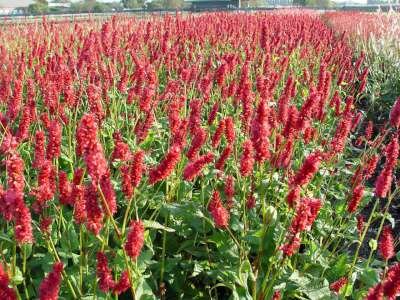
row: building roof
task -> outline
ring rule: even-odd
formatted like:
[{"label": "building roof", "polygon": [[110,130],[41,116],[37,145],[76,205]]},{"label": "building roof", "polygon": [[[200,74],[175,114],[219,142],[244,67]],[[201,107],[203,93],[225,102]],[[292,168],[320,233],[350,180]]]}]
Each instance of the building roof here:
[{"label": "building roof", "polygon": [[0,8],[11,8],[22,7],[26,7],[33,3],[35,1],[31,0],[0,0]]}]

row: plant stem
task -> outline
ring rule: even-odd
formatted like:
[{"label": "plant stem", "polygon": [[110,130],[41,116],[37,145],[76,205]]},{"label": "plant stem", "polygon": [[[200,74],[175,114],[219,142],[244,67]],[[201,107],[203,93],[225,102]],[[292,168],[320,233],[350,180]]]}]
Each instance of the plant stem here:
[{"label": "plant stem", "polygon": [[80,225],[80,264],[79,268],[80,270],[79,286],[81,291],[82,291],[83,285],[83,270],[85,262],[84,242],[84,236],[83,225]]},{"label": "plant stem", "polygon": [[[385,222],[389,211],[390,205],[392,201],[397,193],[397,190],[394,191],[392,195],[389,196],[384,212],[384,215],[380,223],[380,225],[376,235],[375,240],[378,240],[379,237],[383,228],[383,226]],[[367,267],[367,269],[371,262],[372,256],[375,251],[374,249],[371,249],[367,262],[366,267]]]},{"label": "plant stem", "polygon": [[[166,245],[166,232],[164,229],[163,233],[162,250],[162,258],[160,272],[160,279],[159,288],[161,289],[164,279],[165,263]],[[165,218],[165,226],[168,226],[168,213]],[[164,298],[162,294],[161,295],[162,300]]]},{"label": "plant stem", "polygon": [[[69,278],[64,269],[62,271],[62,275],[64,279],[65,279],[70,290],[73,298],[76,299],[78,299],[75,291],[69,279]],[[52,240],[50,236],[49,235],[48,243],[48,247],[51,253],[52,251],[53,255],[57,261],[61,261],[59,257],[56,249]],[[82,295],[78,289],[79,295],[80,296]]]},{"label": "plant stem", "polygon": [[101,186],[98,186],[98,190],[101,196],[100,198],[102,202],[102,203],[106,209],[106,210],[108,217],[108,218],[111,222],[117,235],[120,240],[122,236],[120,231],[114,219],[110,209],[103,193],[100,187]]},{"label": "plant stem", "polygon": [[[347,277],[351,276],[353,270],[357,261],[360,249],[362,245],[369,227],[371,224],[372,219],[379,202],[379,199],[377,199],[374,204],[373,208],[369,217],[366,225],[362,234],[354,256],[353,261],[349,270],[348,273]],[[347,291],[350,280],[351,279],[349,277],[347,281],[345,287],[343,290],[345,294]]]},{"label": "plant stem", "polygon": [[133,196],[129,201],[124,215],[122,227],[121,232],[122,236],[124,235],[126,228],[127,220],[128,218],[131,205],[134,200],[133,201]]},{"label": "plant stem", "polygon": [[23,269],[22,271],[24,279],[23,282],[24,287],[24,291],[26,299],[30,299],[28,289],[27,291],[26,278],[26,258],[27,260],[26,249],[27,245],[26,244],[22,246],[23,254]]}]

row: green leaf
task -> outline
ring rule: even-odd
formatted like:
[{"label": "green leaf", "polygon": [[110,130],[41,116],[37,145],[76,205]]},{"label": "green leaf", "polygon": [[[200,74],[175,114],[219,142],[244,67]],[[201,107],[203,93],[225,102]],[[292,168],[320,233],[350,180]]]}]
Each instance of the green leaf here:
[{"label": "green leaf", "polygon": [[253,278],[254,278],[250,262],[248,260],[244,260],[240,266],[239,271],[239,277],[242,287],[246,287],[247,289],[247,281],[249,276]]},{"label": "green leaf", "polygon": [[140,277],[138,285],[136,289],[136,299],[145,300],[151,300],[156,299],[156,297],[153,292],[151,288],[146,281],[144,277]]},{"label": "green leaf", "polygon": [[146,228],[151,228],[160,230],[164,230],[168,232],[175,232],[175,229],[170,228],[163,225],[155,221],[151,220],[143,220],[143,222]]},{"label": "green leaf", "polygon": [[23,274],[22,273],[20,269],[18,268],[20,267],[16,267],[15,270],[15,274],[12,279],[13,283],[16,285],[17,285],[23,282],[24,280]]},{"label": "green leaf", "polygon": [[377,271],[371,268],[366,268],[368,269],[363,269],[360,273],[360,278],[359,276],[360,281],[366,285],[367,287],[371,287],[378,283],[379,281],[379,275]]},{"label": "green leaf", "polygon": [[6,234],[0,233],[0,240],[2,240],[11,243],[9,244],[13,244],[13,242]]}]

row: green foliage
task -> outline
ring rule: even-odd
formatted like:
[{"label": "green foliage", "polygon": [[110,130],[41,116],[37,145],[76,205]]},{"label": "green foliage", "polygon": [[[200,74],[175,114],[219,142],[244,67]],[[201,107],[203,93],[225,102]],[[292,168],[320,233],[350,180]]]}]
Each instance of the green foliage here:
[{"label": "green foliage", "polygon": [[44,14],[48,12],[48,2],[44,0],[38,0],[34,3],[29,5],[28,8],[28,12],[31,14]]},{"label": "green foliage", "polygon": [[87,12],[100,13],[105,12],[109,12],[122,10],[122,5],[118,2],[112,2],[108,3],[98,2],[94,0],[86,0],[79,2],[75,2],[71,4],[71,11],[74,12],[80,13]]},{"label": "green foliage", "polygon": [[333,6],[335,4],[330,0],[305,0],[305,6],[315,7],[324,8],[329,8]]},{"label": "green foliage", "polygon": [[144,1],[142,0],[123,0],[122,3],[124,8],[132,9],[137,8],[142,8],[144,5]]}]

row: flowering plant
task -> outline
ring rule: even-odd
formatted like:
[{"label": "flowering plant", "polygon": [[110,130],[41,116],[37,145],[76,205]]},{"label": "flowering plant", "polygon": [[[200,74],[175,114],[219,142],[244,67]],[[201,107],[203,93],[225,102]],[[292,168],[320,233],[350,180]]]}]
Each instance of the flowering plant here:
[{"label": "flowering plant", "polygon": [[[394,226],[389,225],[391,204],[399,192],[396,170],[399,151],[400,99],[393,107],[386,123],[377,128],[357,105],[366,92],[368,70],[363,64],[363,56],[356,55],[345,37],[336,35],[316,13],[280,13],[244,14],[214,13],[152,17],[140,19],[122,16],[103,21],[92,19],[80,22],[58,23],[45,20],[39,23],[10,25],[0,33],[0,55],[1,155],[4,163],[0,177],[1,250],[0,299],[109,299],[113,298],[156,299],[333,299],[339,297],[358,299],[393,299],[400,291],[399,265],[396,261]],[[370,230],[374,225],[378,228],[372,238]],[[372,247],[365,254],[367,241]]]}]

